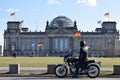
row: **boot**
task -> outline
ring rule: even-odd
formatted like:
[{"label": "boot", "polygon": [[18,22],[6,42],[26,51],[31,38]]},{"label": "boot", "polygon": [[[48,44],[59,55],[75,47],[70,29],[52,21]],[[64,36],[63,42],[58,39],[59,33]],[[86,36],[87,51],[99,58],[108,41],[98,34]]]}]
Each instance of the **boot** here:
[{"label": "boot", "polygon": [[72,78],[78,78],[78,74],[74,73],[73,75],[72,73]]},{"label": "boot", "polygon": [[74,73],[73,71],[72,78],[78,78],[78,72],[76,70]]}]

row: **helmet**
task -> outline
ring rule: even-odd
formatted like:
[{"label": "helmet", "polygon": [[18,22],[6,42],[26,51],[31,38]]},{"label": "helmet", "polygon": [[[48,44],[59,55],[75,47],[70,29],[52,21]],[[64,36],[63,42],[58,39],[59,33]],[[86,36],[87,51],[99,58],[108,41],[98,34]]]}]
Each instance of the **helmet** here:
[{"label": "helmet", "polygon": [[80,47],[83,47],[87,45],[85,41],[80,41]]}]

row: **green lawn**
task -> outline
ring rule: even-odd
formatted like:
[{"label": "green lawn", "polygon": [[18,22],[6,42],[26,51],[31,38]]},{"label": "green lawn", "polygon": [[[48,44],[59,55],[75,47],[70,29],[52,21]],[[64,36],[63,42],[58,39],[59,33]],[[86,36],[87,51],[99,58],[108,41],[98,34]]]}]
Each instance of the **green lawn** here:
[{"label": "green lawn", "polygon": [[47,66],[47,64],[53,64],[62,63],[63,59],[64,58],[54,57],[19,57],[15,58],[11,57],[0,57],[0,66],[9,66],[9,64],[20,64],[20,66],[34,67],[35,65],[36,67],[43,66]]},{"label": "green lawn", "polygon": [[[0,67],[7,66],[9,66],[9,64],[20,64],[20,66],[24,67],[22,66],[31,67],[36,67],[43,66],[47,66],[47,64],[56,64],[63,63],[63,58],[59,57],[19,57],[15,58],[11,57],[0,57]],[[120,58],[90,58],[88,59],[94,60],[98,60],[102,62],[102,67],[113,67],[113,65],[118,65],[119,64],[120,66]]]},{"label": "green lawn", "polygon": [[91,58],[89,59],[93,59],[101,61],[102,63],[101,62],[102,67],[113,67],[113,65],[120,65],[120,58]]}]

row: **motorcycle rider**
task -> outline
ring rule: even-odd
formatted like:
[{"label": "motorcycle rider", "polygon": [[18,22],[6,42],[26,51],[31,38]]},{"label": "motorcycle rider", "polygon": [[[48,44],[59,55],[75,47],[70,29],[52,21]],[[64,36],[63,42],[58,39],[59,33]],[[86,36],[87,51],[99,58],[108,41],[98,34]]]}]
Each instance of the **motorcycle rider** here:
[{"label": "motorcycle rider", "polygon": [[87,62],[85,62],[89,59],[87,59],[88,47],[85,41],[80,41],[80,49],[79,60],[76,64],[76,69],[75,73],[73,73],[72,77],[75,78],[79,77],[78,76],[79,67],[81,67],[81,68],[84,72],[87,68]]}]

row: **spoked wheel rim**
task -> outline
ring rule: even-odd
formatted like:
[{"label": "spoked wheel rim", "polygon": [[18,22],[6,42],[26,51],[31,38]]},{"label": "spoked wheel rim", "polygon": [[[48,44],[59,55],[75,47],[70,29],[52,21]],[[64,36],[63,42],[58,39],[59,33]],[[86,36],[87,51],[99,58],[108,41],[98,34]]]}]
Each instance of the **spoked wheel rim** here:
[{"label": "spoked wheel rim", "polygon": [[94,78],[98,76],[100,72],[99,68],[96,66],[90,66],[90,68],[87,74],[88,74],[89,77]]},{"label": "spoked wheel rim", "polygon": [[67,72],[67,69],[63,66],[60,66],[56,67],[56,71],[55,69],[56,76],[61,77],[62,77],[66,76]]}]

